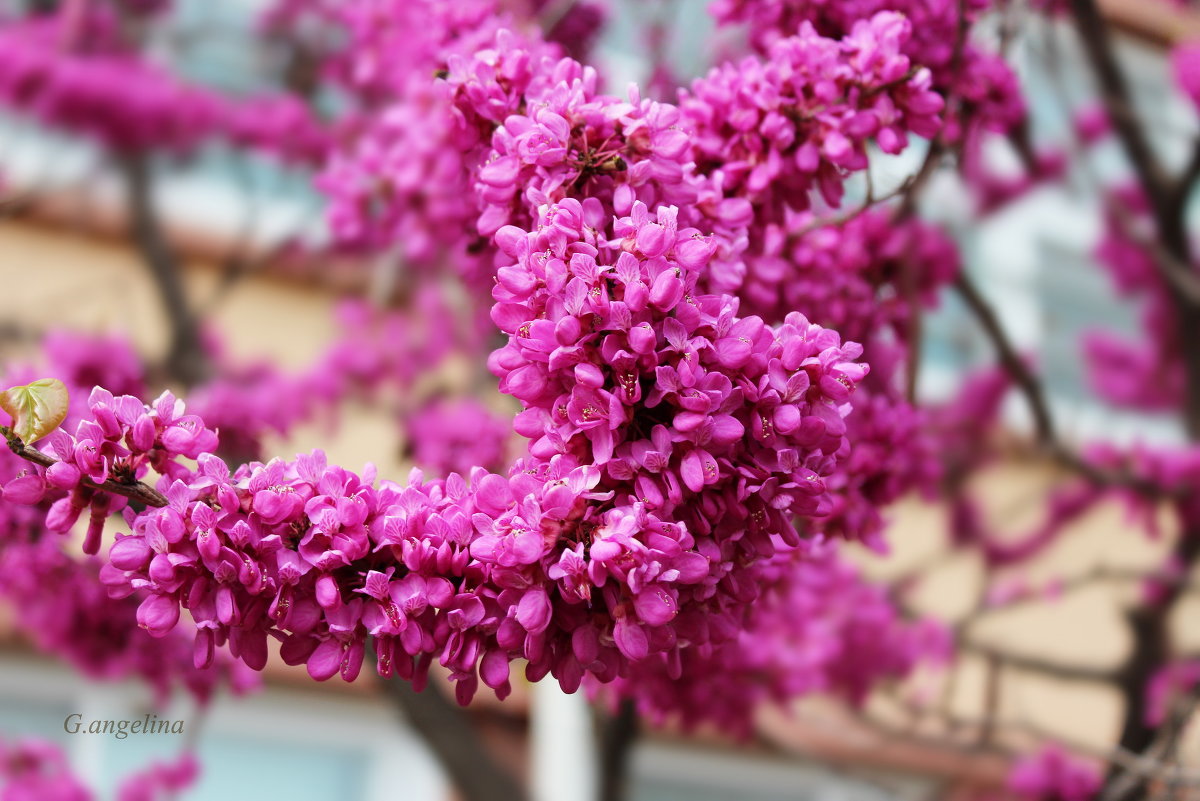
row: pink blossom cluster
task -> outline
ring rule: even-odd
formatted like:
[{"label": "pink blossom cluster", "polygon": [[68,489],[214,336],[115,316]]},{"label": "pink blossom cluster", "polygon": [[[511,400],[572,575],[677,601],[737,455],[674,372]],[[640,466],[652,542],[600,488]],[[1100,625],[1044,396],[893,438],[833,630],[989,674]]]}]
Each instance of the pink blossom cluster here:
[{"label": "pink blossom cluster", "polygon": [[216,138],[288,160],[311,163],[320,161],[331,144],[329,134],[301,100],[285,94],[240,99],[188,82],[146,57],[124,37],[123,27],[110,8],[93,6],[80,15],[71,13],[67,3],[55,13],[0,22],[0,103],[32,116],[44,124],[92,138],[117,153],[137,153],[156,148],[177,152],[193,150],[203,139]]},{"label": "pink blossom cluster", "polygon": [[494,470],[506,463],[506,447],[513,434],[511,416],[499,415],[474,398],[457,398],[437,397],[413,413],[404,421],[409,455],[415,465],[433,475],[446,475],[453,472],[465,473],[477,465]]},{"label": "pink blossom cluster", "polygon": [[37,504],[48,494],[55,496],[44,522],[48,530],[66,534],[86,510],[90,520],[82,547],[85,554],[94,555],[99,551],[103,527],[108,517],[127,508],[127,497],[99,491],[95,486],[110,480],[126,484],[137,483],[153,469],[155,474],[169,478],[185,475],[190,471],[181,459],[194,459],[215,449],[219,440],[198,416],[183,414],[183,404],[168,392],[159,398],[152,412],[134,396],[115,396],[98,386],[89,397],[88,415],[78,423],[73,436],[57,430],[44,440],[43,450],[57,459],[53,466],[10,481],[4,486],[4,498],[14,503]]},{"label": "pink blossom cluster", "polygon": [[1008,779],[1008,787],[1021,798],[1030,801],[1090,801],[1097,795],[1102,783],[1101,774],[1093,764],[1081,759],[1055,744],[1049,744],[1030,756],[1020,759],[1013,767]]},{"label": "pink blossom cluster", "polygon": [[681,94],[681,108],[694,134],[696,169],[713,179],[725,194],[748,198],[760,209],[755,218],[761,222],[781,220],[786,209],[807,210],[810,190],[816,188],[829,206],[840,205],[846,173],[867,167],[866,144],[873,140],[885,153],[898,153],[907,145],[909,132],[928,138],[938,133],[944,101],[932,88],[930,72],[903,53],[903,44],[912,37],[913,24],[899,13],[883,12],[860,19],[837,38],[824,37],[807,20],[789,35],[773,41],[762,60],[752,57],[716,68]]},{"label": "pink blossom cluster", "polygon": [[912,489],[931,491],[937,484],[939,472],[924,414],[911,405],[905,395],[905,365],[909,358],[910,319],[915,310],[936,306],[939,290],[954,279],[960,269],[955,245],[935,227],[914,218],[896,220],[893,210],[871,209],[838,224],[824,224],[814,212],[787,212],[781,224],[767,224],[756,237],[755,247],[745,254],[746,280],[740,292],[746,309],[774,321],[794,309],[862,344],[874,368],[855,399],[855,412],[848,418],[850,451],[830,481],[833,508],[830,515],[815,525],[823,532],[860,539],[880,548],[884,507]]},{"label": "pink blossom cluster", "polygon": [[[490,360],[503,388],[527,405],[516,427],[533,441],[530,460],[518,464],[508,479],[474,470],[471,489],[457,476],[428,483],[416,475],[406,487],[359,478],[314,456],[231,470],[214,454],[215,435],[167,394],[152,408],[96,390],[73,438],[59,431],[47,443],[60,461],[46,475],[141,476],[152,461],[169,505],[126,516],[134,534],[116,540],[104,576],[114,594],[150,593],[139,609],[139,623],[156,635],[173,629],[184,605],[197,625],[196,665],[209,665],[219,644],[254,668],[265,664],[267,633],[281,637],[286,661],[307,663],[313,677],[356,676],[370,633],[384,674],[421,675],[435,655],[451,671],[465,700],[481,679],[503,693],[511,659],[525,657],[531,678],[551,672],[571,690],[586,672],[608,681],[651,653],[691,653],[691,645],[735,632],[756,587],[755,568],[782,541],[799,544],[791,516],[821,512],[823,481],[843,447],[846,400],[867,369],[853,361],[860,351],[795,313],[776,331],[754,318],[739,319],[732,299],[695,294],[696,280],[713,248],[707,238],[678,227],[671,207],[651,218],[640,202],[608,228],[591,198],[544,208],[535,233],[506,227],[498,235],[502,250],[515,263],[497,273],[495,317],[511,341]],[[173,459],[180,454],[199,459],[195,471]]]},{"label": "pink blossom cluster", "polygon": [[[61,748],[53,743],[33,737],[17,740],[0,740],[0,798],[4,801],[92,801],[96,795],[75,776]],[[200,770],[193,755],[186,752],[176,760],[169,762],[155,762],[147,768],[123,779],[115,796],[118,801],[168,801],[193,786]]]},{"label": "pink blossom cluster", "polygon": [[1193,41],[1179,43],[1171,52],[1171,65],[1176,83],[1179,88],[1188,98],[1195,107],[1200,111],[1200,43]]},{"label": "pink blossom cluster", "polygon": [[[489,237],[505,223],[528,227],[540,206],[570,197],[595,199],[625,216],[636,199],[648,206],[677,205],[687,224],[717,235],[717,254],[709,281],[717,291],[737,291],[746,269],[740,261],[755,204],[779,215],[785,207],[807,208],[809,188],[820,187],[830,203],[839,199],[846,171],[864,167],[866,140],[877,139],[889,153],[902,149],[909,131],[928,136],[937,131],[942,99],[928,87],[928,74],[898,51],[910,34],[909,23],[896,14],[878,14],[838,39],[821,38],[809,25],[800,35],[780,41],[765,62],[753,59],[719,69],[694,84],[678,107],[645,99],[634,89],[626,100],[598,93],[596,71],[563,57],[537,37],[499,28],[494,14],[473,30],[460,15],[446,23],[444,11],[430,11],[434,58],[424,66],[445,76],[430,87],[425,73],[408,79],[396,102],[381,108],[349,151],[336,156],[320,183],[332,199],[331,220],[343,239],[379,247],[394,242],[417,264],[446,258],[471,281],[490,276],[493,265],[477,257]],[[478,200],[473,204],[463,188],[473,184]]]},{"label": "pink blossom cluster", "polygon": [[[464,703],[482,682],[504,695],[512,661],[524,660],[530,680],[552,675],[569,691],[588,676],[601,683],[635,676],[644,667],[678,678],[729,651],[747,624],[780,634],[784,665],[812,646],[845,675],[840,686],[858,696],[872,679],[905,672],[918,648],[905,636],[872,640],[873,619],[896,621],[868,591],[831,629],[847,635],[848,656],[817,640],[822,627],[779,629],[787,607],[755,601],[797,567],[790,557],[819,535],[818,519],[835,511],[834,486],[874,504],[901,491],[884,479],[858,482],[837,472],[854,453],[847,435],[852,396],[868,374],[861,347],[791,308],[776,321],[741,314],[740,288],[756,210],[767,220],[801,215],[815,186],[836,204],[846,171],[862,168],[867,139],[897,151],[909,131],[932,136],[942,101],[900,47],[912,31],[901,16],[882,12],[835,39],[807,27],[773,45],[768,62],[749,60],[696,82],[680,106],[599,93],[596,74],[536,37],[499,27],[503,18],[467,5],[434,4],[439,10],[419,25],[411,65],[364,61],[352,66],[366,93],[403,92],[369,118],[348,155],[324,176],[343,229],[383,232],[376,244],[396,245],[417,262],[459,252],[454,268],[492,289],[491,318],[508,339],[487,361],[502,390],[523,404],[512,428],[529,440],[528,455],[499,475],[480,468],[431,479],[416,471],[405,486],[327,464],[322,453],[233,467],[219,455],[214,425],[165,394],[153,406],[97,388],[82,419],[41,446],[57,463],[29,473],[8,500],[50,504],[49,528],[64,531],[85,508],[93,509],[85,551],[96,552],[104,518],[121,509],[130,533],[117,537],[101,576],[113,597],[138,600],[137,622],[152,635],[168,635],[187,616],[194,627],[194,666],[204,669],[223,648],[254,669],[266,664],[268,636],[279,640],[282,657],[320,679],[357,677],[370,646],[379,673],[422,681],[434,659],[449,670]],[[859,264],[851,252],[836,258],[847,308],[827,311],[876,336],[856,297],[888,266],[886,253]],[[349,346],[327,362],[339,376],[390,376],[424,367],[404,363],[403,350]],[[84,483],[148,479],[152,468],[167,505],[135,510]],[[880,390],[874,448],[857,451],[861,471],[882,470],[898,431]],[[830,533],[870,526],[856,505]],[[800,691],[814,674],[788,681],[782,671],[770,693]],[[940,259],[917,284],[919,294],[942,280]],[[900,333],[908,309],[896,303],[885,314]],[[818,614],[844,614],[831,597]],[[879,225],[881,241],[907,235]]]},{"label": "pink blossom cluster", "polygon": [[[78,546],[47,527],[51,512],[58,501],[70,502],[71,494],[49,485],[46,474],[4,449],[0,453],[0,553],[0,595],[21,612],[13,618],[15,627],[43,651],[57,655],[89,677],[108,680],[137,676],[153,687],[162,701],[176,683],[183,686],[196,698],[205,702],[219,686],[228,685],[241,692],[257,686],[257,676],[224,656],[213,670],[196,670],[192,661],[193,634],[186,626],[164,638],[153,637],[136,625],[137,599],[111,599],[100,579],[102,560],[71,555]],[[103,500],[92,505],[110,511],[122,506],[106,493],[95,493]],[[95,515],[89,528],[96,538],[105,515]],[[54,467],[58,476],[67,468]]]},{"label": "pink blossom cluster", "polygon": [[0,741],[0,797],[5,801],[91,801],[92,794],[73,774],[61,749],[51,742],[32,738],[15,741]]},{"label": "pink blossom cluster", "polygon": [[1160,726],[1166,720],[1172,704],[1179,698],[1200,685],[1200,658],[1172,662],[1164,665],[1151,679],[1146,688],[1145,725],[1155,727]]},{"label": "pink blossom cluster", "polygon": [[822,477],[830,473],[843,446],[849,396],[868,369],[855,361],[862,349],[794,312],[775,330],[756,317],[737,318],[737,302],[727,296],[698,294],[695,285],[713,251],[712,243],[693,229],[679,227],[674,207],[660,207],[653,218],[639,200],[628,217],[616,219],[609,239],[599,202],[567,200],[542,209],[535,232],[508,226],[496,235],[502,252],[517,263],[498,270],[493,318],[510,340],[488,360],[503,390],[526,406],[515,422],[517,431],[531,440],[530,453],[540,459],[563,453],[603,469],[620,503],[639,502],[702,533],[725,526],[796,540],[787,514],[818,515],[824,503]]},{"label": "pink blossom cluster", "polygon": [[896,220],[893,209],[870,209],[842,223],[827,224],[813,212],[788,212],[781,223],[764,225],[754,252],[746,256],[748,272],[740,294],[747,309],[769,320],[780,320],[788,311],[798,310],[841,332],[844,336],[864,343],[874,339],[907,342],[909,319],[915,310],[936,305],[939,290],[954,280],[960,268],[956,245],[939,228],[915,218]]},{"label": "pink blossom cluster", "polygon": [[882,681],[907,676],[918,663],[943,662],[950,654],[949,633],[933,620],[910,622],[903,620],[881,587],[866,582],[857,570],[838,556],[835,548],[828,545],[781,552],[772,557],[760,575],[761,588],[744,626],[726,641],[705,647],[685,661],[681,674],[674,677],[665,658],[649,659],[636,665],[632,673],[608,688],[589,683],[589,691],[602,697],[629,697],[636,701],[639,712],[660,725],[675,716],[686,729],[713,720],[738,737],[752,735],[756,711],[763,703],[784,704],[797,697],[817,693],[842,695],[854,703],[862,703],[870,689]]},{"label": "pink blossom cluster", "polygon": [[1130,186],[1112,188],[1102,238],[1096,250],[1096,258],[1109,272],[1118,293],[1142,302],[1141,333],[1133,339],[1100,329],[1086,333],[1083,340],[1083,350],[1093,390],[1104,399],[1119,406],[1151,411],[1179,408],[1184,395],[1183,341],[1169,289],[1155,262],[1156,256],[1149,249],[1159,235],[1150,218],[1147,200],[1140,190]]},{"label": "pink blossom cluster", "polygon": [[[86,441],[102,453],[123,442],[129,452],[111,451],[115,466],[143,464],[149,446],[169,505],[127,516],[134,533],[116,540],[104,576],[115,595],[146,591],[138,621],[153,634],[172,630],[184,605],[197,625],[196,665],[207,665],[220,644],[254,668],[265,664],[267,633],[281,637],[286,661],[305,662],[314,678],[357,675],[370,633],[384,674],[421,675],[435,655],[451,671],[465,700],[480,679],[503,693],[511,659],[524,657],[532,678],[551,672],[571,690],[587,672],[607,681],[651,653],[688,651],[687,644],[734,631],[755,589],[755,561],[774,552],[776,539],[799,543],[790,515],[820,512],[823,474],[843,445],[845,401],[866,368],[851,361],[858,351],[795,314],[776,332],[755,318],[737,319],[731,300],[690,293],[711,246],[688,230],[676,231],[670,208],[651,220],[638,204],[632,217],[616,220],[611,246],[584,231],[582,204],[566,201],[544,211],[540,232],[501,231],[504,250],[519,262],[501,274],[495,317],[513,325],[509,345],[492,356],[504,389],[526,403],[517,431],[538,440],[508,478],[473,470],[471,488],[458,476],[427,483],[416,474],[406,488],[326,466],[320,454],[230,470],[217,456],[210,431],[166,395],[152,408],[96,390],[90,399],[94,419],[79,423],[75,438],[57,432],[47,446],[70,466]],[[198,443],[206,445],[192,471],[169,457]],[[596,261],[618,260],[615,275]],[[568,281],[564,256],[577,272]]]},{"label": "pink blossom cluster", "polygon": [[[471,198],[470,169],[485,153],[486,139],[472,121],[453,111],[446,84],[430,79],[435,73],[448,72],[450,59],[476,57],[483,60],[496,56],[489,44],[512,18],[499,13],[493,0],[451,4],[423,2],[349,3],[338,13],[352,43],[335,65],[361,104],[349,143],[335,150],[317,183],[330,202],[329,221],[341,244],[369,250],[399,249],[408,268],[429,270],[448,263],[473,284],[487,281],[488,259],[474,255],[481,243],[472,223],[478,214]],[[527,80],[531,57],[527,52],[524,75],[505,75],[505,82]],[[494,72],[486,85],[497,84]]]},{"label": "pink blossom cluster", "polygon": [[[1004,59],[969,38],[969,27],[993,5],[989,0],[969,0],[965,4],[952,0],[761,0],[716,0],[709,9],[720,24],[746,23],[752,45],[760,52],[766,52],[780,40],[792,36],[809,24],[822,35],[836,38],[844,36],[864,20],[885,11],[902,15],[911,26],[912,35],[902,42],[902,53],[916,65],[930,69],[933,88],[945,98],[957,101],[947,134],[954,140],[962,136],[961,121],[972,120],[993,131],[1007,131],[1023,119],[1025,111],[1018,81]],[[968,35],[960,47],[959,15],[964,7],[967,13]]]}]

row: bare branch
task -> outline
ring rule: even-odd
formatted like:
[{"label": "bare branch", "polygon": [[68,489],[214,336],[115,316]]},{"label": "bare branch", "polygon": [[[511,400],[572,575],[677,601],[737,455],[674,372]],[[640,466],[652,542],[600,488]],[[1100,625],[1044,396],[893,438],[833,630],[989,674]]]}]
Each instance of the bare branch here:
[{"label": "bare branch", "polygon": [[620,701],[616,713],[603,721],[602,730],[599,801],[623,801],[628,796],[629,782],[628,778],[630,757],[639,733],[639,727],[636,706],[632,699],[625,698]]},{"label": "bare branch", "polygon": [[520,801],[528,796],[517,780],[491,756],[465,711],[448,700],[436,687],[427,685],[420,693],[405,678],[380,679],[380,685],[385,695],[403,715],[405,719],[420,735],[451,779],[464,801]]},{"label": "bare branch", "polygon": [[1050,677],[1071,680],[1102,682],[1114,682],[1119,676],[1119,671],[1115,669],[1069,664],[1032,656],[1011,653],[999,648],[969,641],[961,641],[957,644],[965,652],[980,656],[1003,667],[1034,672]]},{"label": "bare branch", "polygon": [[1034,420],[1035,432],[1039,445],[1058,463],[1098,486],[1120,486],[1127,487],[1149,497],[1166,497],[1191,492],[1186,486],[1176,489],[1166,488],[1135,474],[1122,471],[1107,471],[1091,463],[1065,445],[1060,439],[1040,380],[1018,353],[999,320],[998,314],[965,272],[960,272],[954,287],[972,311],[995,348],[1001,364],[1026,400]]},{"label": "bare branch", "polygon": [[187,302],[178,257],[167,242],[151,196],[150,171],[146,156],[138,154],[122,156],[119,163],[126,186],[131,222],[131,235],[156,285],[171,328],[171,339],[167,362],[168,373],[189,386],[198,383],[208,375],[210,368],[200,333],[198,321]]},{"label": "bare branch", "polygon": [[1171,190],[1171,181],[1152,149],[1143,127],[1135,114],[1127,82],[1117,63],[1108,27],[1094,0],[1071,0],[1071,7],[1086,54],[1099,83],[1103,101],[1118,137],[1142,184],[1156,207],[1165,202]]}]

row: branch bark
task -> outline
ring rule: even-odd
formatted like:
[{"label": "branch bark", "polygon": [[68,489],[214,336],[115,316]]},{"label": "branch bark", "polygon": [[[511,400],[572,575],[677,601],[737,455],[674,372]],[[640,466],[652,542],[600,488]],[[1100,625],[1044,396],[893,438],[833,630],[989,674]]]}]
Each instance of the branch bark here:
[{"label": "branch bark", "polygon": [[624,801],[628,796],[630,758],[639,733],[639,726],[635,702],[630,699],[621,699],[616,714],[604,721],[601,742],[600,775],[600,786],[599,801]]},{"label": "branch bark", "polygon": [[[1186,391],[1181,413],[1190,441],[1200,443],[1200,348],[1190,335],[1200,329],[1200,303],[1184,290],[1171,270],[1179,264],[1189,277],[1195,279],[1183,210],[1200,166],[1200,154],[1195,154],[1179,178],[1171,179],[1151,149],[1146,131],[1134,113],[1128,87],[1116,59],[1107,27],[1094,0],[1072,0],[1071,6],[1092,70],[1096,75],[1108,114],[1153,211],[1159,240],[1169,259],[1155,258],[1173,303],[1185,369]],[[1171,737],[1170,727],[1152,726],[1146,722],[1146,684],[1171,655],[1167,622],[1170,612],[1184,591],[1183,584],[1165,588],[1163,597],[1132,610],[1127,617],[1133,636],[1132,650],[1121,672],[1119,687],[1126,704],[1119,746],[1135,754],[1146,754],[1161,736]],[[1172,556],[1185,574],[1200,560],[1200,528],[1188,516],[1183,500],[1177,511],[1184,524]],[[1102,797],[1107,801],[1132,801],[1147,794],[1148,780],[1116,766],[1109,773]]]},{"label": "branch bark", "polygon": [[120,170],[124,179],[131,220],[131,235],[156,286],[170,327],[170,343],[165,366],[171,377],[190,387],[206,379],[212,369],[203,346],[198,320],[188,305],[178,258],[167,242],[153,203],[148,159],[143,154],[126,154],[119,158]]},{"label": "branch bark", "polygon": [[428,685],[419,693],[409,681],[399,677],[379,680],[385,695],[402,714],[407,723],[413,727],[433,753],[456,787],[464,801],[523,801],[527,795],[514,776],[493,759],[464,710],[454,704],[434,687]]}]

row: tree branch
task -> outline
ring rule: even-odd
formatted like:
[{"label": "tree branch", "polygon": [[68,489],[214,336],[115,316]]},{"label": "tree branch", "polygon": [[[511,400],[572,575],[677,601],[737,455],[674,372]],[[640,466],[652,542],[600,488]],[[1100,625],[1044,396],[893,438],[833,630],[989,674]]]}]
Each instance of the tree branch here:
[{"label": "tree branch", "polygon": [[599,801],[624,801],[628,794],[630,758],[639,733],[639,726],[635,702],[631,699],[625,698],[620,701],[616,714],[604,720],[601,740]]},{"label": "tree branch", "polygon": [[1096,466],[1066,446],[1059,437],[1041,382],[1018,353],[999,320],[998,314],[965,272],[960,271],[954,287],[973,313],[996,350],[1001,365],[1010,376],[1025,399],[1033,417],[1036,437],[1040,446],[1059,464],[1073,471],[1097,486],[1124,486],[1152,498],[1190,493],[1189,487],[1166,488],[1135,474],[1123,471],[1108,471]]},{"label": "tree branch", "polygon": [[167,242],[153,204],[151,193],[149,165],[143,154],[127,154],[119,158],[119,166],[125,181],[131,220],[131,235],[154,281],[163,304],[171,334],[166,366],[171,376],[189,386],[199,383],[208,376],[211,366],[201,338],[198,321],[188,305],[177,257]]},{"label": "tree branch", "polygon": [[1151,148],[1143,128],[1135,114],[1126,80],[1117,63],[1108,27],[1094,0],[1071,0],[1071,7],[1087,57],[1097,78],[1105,107],[1124,149],[1156,209],[1165,203],[1171,191],[1171,181]]},{"label": "tree branch", "polygon": [[435,687],[428,685],[419,693],[406,678],[379,679],[384,693],[429,747],[460,793],[463,801],[520,801],[528,795],[514,777],[493,759],[464,710],[452,703]]},{"label": "tree branch", "polygon": [[1032,656],[1010,653],[1001,649],[969,641],[960,641],[959,645],[962,650],[978,655],[1003,667],[1036,672],[1046,676],[1062,679],[1111,683],[1119,677],[1119,670],[1061,663]]}]

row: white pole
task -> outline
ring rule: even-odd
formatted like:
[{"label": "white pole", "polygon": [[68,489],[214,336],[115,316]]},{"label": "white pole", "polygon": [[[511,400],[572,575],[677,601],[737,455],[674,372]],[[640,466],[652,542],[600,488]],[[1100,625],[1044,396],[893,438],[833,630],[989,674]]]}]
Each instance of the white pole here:
[{"label": "white pole", "polygon": [[551,676],[533,685],[531,712],[532,801],[595,801],[597,794],[597,780],[596,743],[589,708],[583,692],[567,695]]}]

